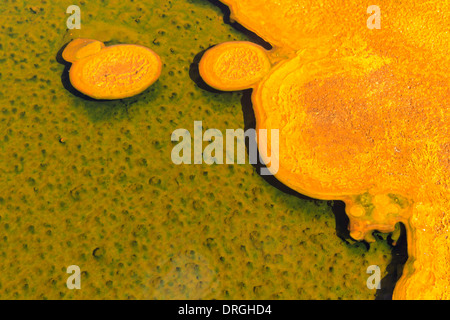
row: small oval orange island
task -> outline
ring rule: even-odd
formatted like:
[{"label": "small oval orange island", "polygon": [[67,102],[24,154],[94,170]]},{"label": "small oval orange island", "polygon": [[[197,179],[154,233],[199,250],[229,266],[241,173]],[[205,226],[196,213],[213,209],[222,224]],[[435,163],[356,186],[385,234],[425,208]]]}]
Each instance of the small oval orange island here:
[{"label": "small oval orange island", "polygon": [[160,57],[152,50],[143,46],[124,44],[106,47],[102,42],[90,39],[76,39],[69,43],[64,50],[62,54],[64,60],[72,63],[69,74],[71,83],[75,89],[86,95],[96,99],[115,100],[130,97],[141,93],[154,83],[160,77],[162,65]]}]

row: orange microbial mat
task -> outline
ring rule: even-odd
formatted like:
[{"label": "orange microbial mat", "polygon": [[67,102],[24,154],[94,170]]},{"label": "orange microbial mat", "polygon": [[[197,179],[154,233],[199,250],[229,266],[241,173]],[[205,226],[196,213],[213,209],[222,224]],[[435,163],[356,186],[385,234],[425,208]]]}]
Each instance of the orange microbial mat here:
[{"label": "orange microbial mat", "polygon": [[[372,231],[392,232],[399,221],[406,226],[409,259],[394,292],[394,299],[450,299],[450,241],[449,237],[450,213],[450,140],[449,136],[450,112],[449,39],[450,1],[435,0],[424,2],[385,1],[381,7],[381,29],[367,27],[367,1],[224,0],[231,10],[231,18],[273,45],[271,51],[247,42],[228,42],[214,47],[205,54],[200,63],[200,72],[206,83],[215,88],[226,91],[253,88],[252,100],[256,119],[256,129],[279,129],[279,170],[275,178],[298,192],[319,199],[344,200],[350,221],[350,231],[353,239],[373,241]],[[268,159],[268,148],[259,148],[263,158]]]},{"label": "orange microbial mat", "polygon": [[67,61],[72,63],[70,71],[70,80],[73,86],[79,91],[95,99],[104,99],[109,100],[127,98],[138,94],[146,89],[157,80],[160,75],[162,65],[159,56],[151,50],[145,47],[137,45],[118,45],[107,47],[100,41],[88,39],[76,39],[69,43],[63,52],[63,58]]}]

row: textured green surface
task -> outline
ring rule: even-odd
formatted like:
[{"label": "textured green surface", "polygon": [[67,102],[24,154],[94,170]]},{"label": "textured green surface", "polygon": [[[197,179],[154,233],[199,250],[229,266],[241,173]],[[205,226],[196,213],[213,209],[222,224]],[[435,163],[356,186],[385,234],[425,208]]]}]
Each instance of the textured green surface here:
[{"label": "textured green surface", "polygon": [[[330,203],[303,199],[283,192],[263,180],[251,165],[173,165],[170,157],[173,144],[169,136],[176,128],[185,128],[193,132],[193,121],[201,120],[205,129],[244,128],[240,93],[213,93],[200,88],[189,78],[189,68],[197,54],[211,45],[231,40],[247,40],[246,36],[223,22],[223,12],[207,0],[147,1],[79,1],[82,12],[82,30],[74,34],[66,33],[66,8],[73,3],[65,1],[43,1],[5,0],[0,7],[2,22],[0,39],[0,299],[125,299],[129,298],[164,299],[180,298],[197,299],[374,299],[375,291],[366,288],[366,267],[378,264],[384,274],[391,257],[391,247],[383,240],[366,248],[365,244],[342,240],[336,235],[335,220]],[[64,66],[56,61],[57,51],[75,35],[113,43],[131,43],[148,46],[160,55],[164,64],[161,78],[143,94],[126,100],[105,102],[85,100],[66,90],[61,82]],[[68,290],[66,267],[75,264],[82,269],[81,290]]]}]

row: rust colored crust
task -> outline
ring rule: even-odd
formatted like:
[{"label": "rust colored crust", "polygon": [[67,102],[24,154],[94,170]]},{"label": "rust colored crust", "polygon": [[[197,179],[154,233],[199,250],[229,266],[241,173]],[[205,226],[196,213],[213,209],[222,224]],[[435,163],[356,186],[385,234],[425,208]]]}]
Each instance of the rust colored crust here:
[{"label": "rust colored crust", "polygon": [[145,47],[136,45],[117,45],[104,48],[92,55],[88,55],[81,59],[74,62],[70,70],[70,80],[74,88],[87,95],[96,99],[120,99],[130,97],[138,94],[144,91],[158,79],[160,75],[162,66],[161,60],[157,54],[151,50]]},{"label": "rust colored crust", "polygon": [[[254,88],[252,97],[257,129],[279,129],[279,167],[276,178],[295,190],[314,198],[344,200],[349,218],[351,234],[355,239],[373,241],[371,231],[392,232],[397,221],[404,223],[407,229],[409,259],[394,293],[395,299],[450,299],[450,166],[449,129],[450,125],[449,52],[450,36],[443,26],[449,24],[450,1],[432,0],[425,3],[401,3],[390,1],[381,7],[383,22],[381,30],[371,30],[365,26],[367,2],[360,0],[350,2],[287,0],[221,0],[230,7],[234,19],[272,44],[274,49],[266,53],[276,65],[261,80],[248,86]],[[239,64],[240,73],[245,79],[245,72],[252,73],[253,63],[246,67]],[[262,158],[269,161],[266,150],[271,150],[270,144],[260,148]],[[221,90],[232,90],[234,86],[225,84]],[[202,70],[206,80],[212,70]],[[210,60],[207,65],[215,66]]]}]

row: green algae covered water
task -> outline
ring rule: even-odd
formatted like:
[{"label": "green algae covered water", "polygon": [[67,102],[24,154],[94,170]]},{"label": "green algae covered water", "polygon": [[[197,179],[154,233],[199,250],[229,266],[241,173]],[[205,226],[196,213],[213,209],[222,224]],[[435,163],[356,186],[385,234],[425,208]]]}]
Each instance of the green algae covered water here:
[{"label": "green algae covered water", "polygon": [[[382,277],[388,275],[393,250],[386,235],[373,244],[353,242],[343,230],[346,226],[341,204],[305,198],[262,178],[253,165],[175,165],[171,160],[172,147],[171,133],[179,127],[193,131],[194,121],[202,121],[204,129],[215,128],[220,130],[244,128],[250,122],[245,116],[248,93],[223,93],[204,89],[196,77],[196,61],[199,54],[212,45],[233,40],[258,40],[249,34],[224,22],[224,7],[208,0],[140,1],[126,0],[80,1],[81,30],[66,30],[68,1],[31,0],[4,0],[1,6],[0,62],[0,299],[375,299],[377,292],[366,287],[369,265],[379,265]],[[158,53],[163,63],[162,74],[158,81],[142,94],[128,99],[111,101],[94,101],[74,92],[67,85],[67,68],[59,58],[62,47],[76,37],[96,39],[108,45],[122,43],[144,45]],[[78,265],[81,271],[81,290],[69,290],[66,285],[69,265]]]}]

